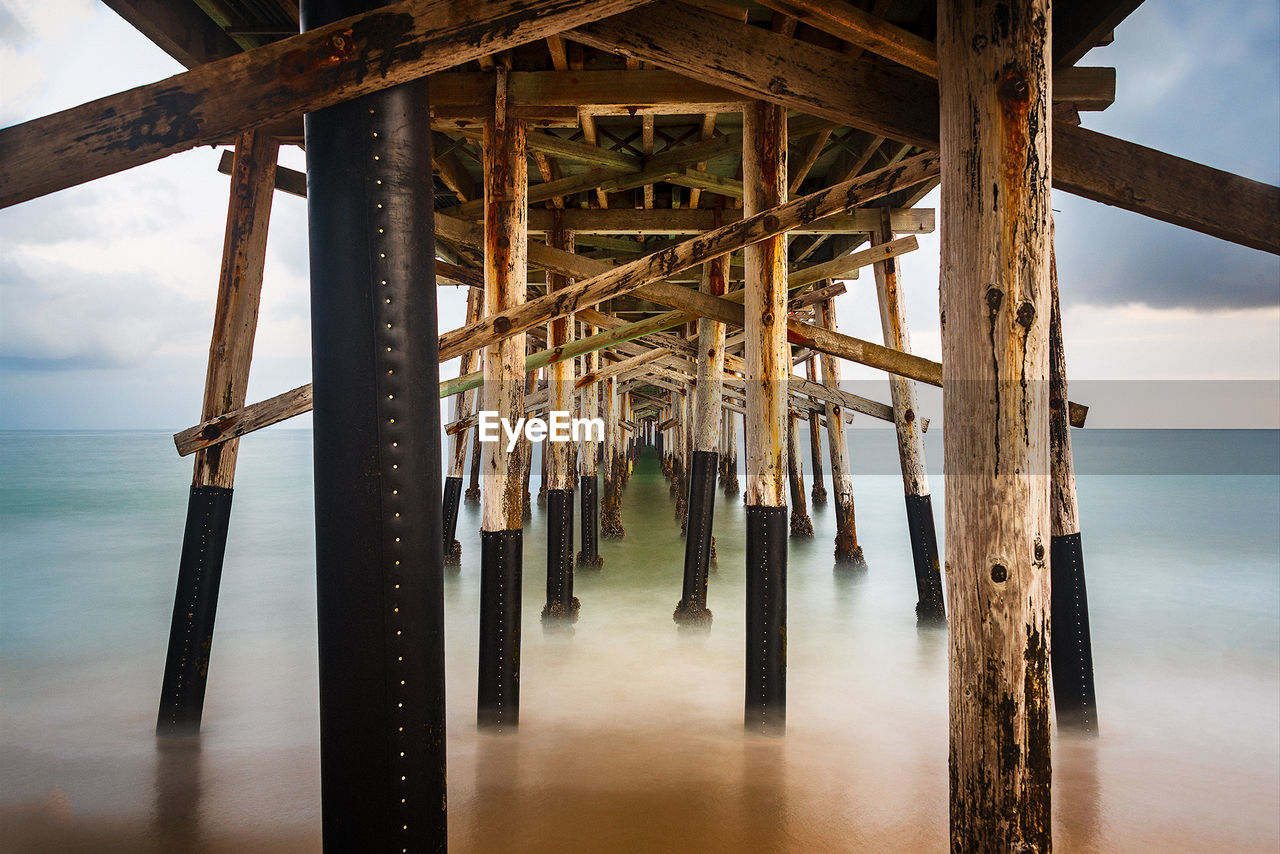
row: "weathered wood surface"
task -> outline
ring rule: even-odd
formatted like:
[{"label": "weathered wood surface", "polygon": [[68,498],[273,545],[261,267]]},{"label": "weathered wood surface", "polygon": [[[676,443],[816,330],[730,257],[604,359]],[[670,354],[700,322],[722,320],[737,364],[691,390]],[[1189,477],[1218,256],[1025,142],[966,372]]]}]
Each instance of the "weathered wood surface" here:
[{"label": "weathered wood surface", "polygon": [[193,3],[169,3],[162,0],[103,0],[105,4],[146,37],[188,69],[240,53],[242,49],[202,10]]},{"label": "weathered wood surface", "polygon": [[892,258],[918,249],[918,242],[914,236],[907,236],[834,258],[830,261],[795,270],[788,275],[788,287],[792,289],[824,280],[845,277],[864,266],[868,266],[888,258]]},{"label": "weathered wood surface", "polygon": [[[929,495],[929,487],[924,461],[922,435],[925,426],[919,414],[914,383],[908,379],[895,375],[889,376],[894,424],[896,431],[905,495]],[[874,271],[882,330],[886,346],[902,352],[911,352],[909,332],[905,315],[905,299],[900,289],[899,268],[895,259],[890,258],[875,265]],[[887,219],[878,230],[872,233],[872,243],[876,246],[888,245],[895,240]]]},{"label": "weathered wood surface", "polygon": [[[623,170],[637,170],[643,167],[642,159],[631,153],[606,149],[532,129],[528,131],[527,146],[530,151],[558,159],[565,159],[593,166],[600,166]],[[480,128],[458,127],[456,122],[440,120],[433,122],[433,128],[454,135],[477,141],[483,136]]]},{"label": "weathered wood surface", "polygon": [[[861,547],[857,544],[855,510],[852,479],[847,442],[843,427],[841,406],[828,400],[825,405],[831,467],[832,497],[837,528],[835,540],[834,555],[837,565],[865,568],[866,562]],[[841,374],[839,360],[826,353],[821,356],[822,381],[829,391],[839,388]],[[833,300],[826,300],[818,304],[819,324],[828,331],[834,332],[836,321]]]},{"label": "weathered wood surface", "polygon": [[[937,83],[905,68],[887,68],[744,24],[715,19],[672,0],[656,0],[644,8],[577,28],[569,37],[600,49],[615,51],[755,97],[878,135],[930,149],[939,147]],[[1085,197],[1268,252],[1280,253],[1280,189],[1062,122],[1054,122],[1054,186]]]},{"label": "weathered wood surface", "polygon": [[[724,226],[574,284],[554,294],[545,295],[440,336],[440,359],[447,360],[470,348],[480,346],[582,308],[651,285],[672,274],[736,250],[782,235],[795,224],[856,207],[895,191],[918,184],[937,174],[937,156],[926,154],[778,206],[768,208],[731,225]],[[698,296],[714,302],[715,298],[690,292],[677,286],[669,286],[670,291],[686,291],[691,305]],[[661,289],[651,287],[640,294],[658,302]]]},{"label": "weathered wood surface", "polygon": [[483,291],[483,272],[447,262],[437,258],[435,262],[437,279],[448,279],[454,282]]},{"label": "weathered wood surface", "polygon": [[[812,306],[823,300],[842,295],[847,292],[847,288],[843,281],[837,281],[815,289],[811,288],[802,293],[799,297],[793,297],[788,302],[788,307],[790,311],[794,312],[800,309]],[[809,356],[805,356],[803,360],[808,360]]]},{"label": "weathered wood surface", "polygon": [[462,17],[452,0],[406,0],[238,54],[163,80],[0,130],[0,208],[209,143],[270,121],[301,115],[556,33],[642,4],[644,0],[473,0]]},{"label": "weathered wood surface", "polygon": [[[698,234],[742,219],[742,210],[689,209],[667,210],[619,209],[569,209],[559,212],[534,207],[528,214],[528,227],[531,234],[548,232],[553,226],[555,217],[559,216],[565,230],[575,234],[630,235],[667,234]],[[863,208],[833,215],[792,228],[790,234],[867,233],[879,225],[879,214],[876,209]],[[639,160],[625,154],[589,146],[530,131],[530,139],[557,140],[556,144],[539,142],[543,148],[560,156],[571,156],[558,149],[559,142],[573,147],[571,155],[584,160],[584,152],[595,152],[599,158],[609,158],[596,165],[610,166],[618,175],[638,171],[643,167]],[[928,208],[895,208],[891,210],[894,231],[899,234],[933,233],[936,227],[935,210]],[[276,186],[279,191],[306,198],[305,173],[280,166],[277,170]],[[438,219],[455,220],[459,214],[459,207],[455,206],[438,215]],[[225,154],[219,166],[220,171],[230,174],[230,156]]]},{"label": "weathered wood surface", "polygon": [[[449,447],[449,463],[447,476],[460,478],[464,475],[467,450],[467,436],[463,430],[450,433],[447,429],[446,434],[450,436]],[[454,422],[470,421],[475,407],[475,393],[469,390],[455,396],[453,414]],[[468,320],[482,316],[484,295],[482,290],[470,289],[468,293],[466,313]],[[478,351],[473,350],[463,354],[459,364],[459,377],[469,374],[479,357]]]},{"label": "weathered wood surface", "polygon": [[[827,494],[824,484],[822,452],[821,447],[821,419],[818,411],[814,410],[809,413],[809,427],[810,449],[813,478],[813,485],[811,494],[815,507],[825,505]],[[816,385],[818,377],[817,357],[811,357],[805,363],[806,379]]]},{"label": "weathered wood surface", "polygon": [[[573,413],[575,394],[575,362],[573,358],[567,358],[548,366],[548,382],[550,394],[549,410]],[[571,490],[575,488],[575,475],[572,465],[573,450],[570,442],[544,442],[543,451],[548,460],[548,477],[545,485],[548,489]],[[574,321],[571,315],[551,321],[549,348],[563,348],[574,340]],[[549,245],[562,251],[573,251],[573,236],[561,230],[553,230],[548,236]],[[567,277],[552,274],[548,279],[549,291],[554,293],[568,285],[570,281]]]},{"label": "weathered wood surface", "polygon": [[[743,211],[733,209],[682,208],[675,210],[609,209],[567,209],[564,214],[564,228],[577,233],[632,235],[673,234],[698,234],[741,219]],[[878,213],[873,209],[859,209],[846,214],[838,214],[795,227],[788,232],[792,234],[866,233],[878,223]],[[900,234],[932,233],[935,229],[935,212],[929,208],[894,208],[894,231]],[[548,210],[530,210],[529,226],[532,233],[541,233],[551,226],[551,214]]]},{"label": "weathered wood surface", "polygon": [[[487,316],[520,307],[525,301],[527,270],[527,235],[525,227],[527,180],[527,155],[524,143],[526,130],[524,122],[509,115],[510,104],[506,96],[505,69],[498,68],[494,119],[485,123],[484,154],[485,242],[484,263],[485,289],[484,307]],[[523,478],[526,450],[520,442],[510,454],[499,442],[482,442],[482,469],[486,484],[482,496],[482,531],[513,531],[523,527]],[[524,414],[525,334],[516,334],[498,341],[484,342],[484,408],[513,424]],[[477,340],[469,350],[482,346]],[[441,354],[442,361],[452,357]]]},{"label": "weathered wood surface", "polygon": [[1056,258],[1051,254],[1050,262],[1051,310],[1050,342],[1049,347],[1050,357],[1049,472],[1051,480],[1050,507],[1052,536],[1067,536],[1080,533],[1080,528],[1072,443],[1068,420],[1061,404],[1067,396],[1068,386],[1065,353],[1061,323]]},{"label": "weathered wood surface", "polygon": [[798,415],[792,410],[788,413],[787,430],[787,452],[790,505],[790,535],[794,537],[814,537],[814,530],[808,513],[803,481],[803,467],[799,453],[797,437],[798,425]]},{"label": "weathered wood surface", "polygon": [[[750,244],[745,251],[745,343],[747,431],[746,488],[748,506],[786,507],[787,470],[785,447],[788,377],[790,373],[790,354],[786,334],[787,259],[785,237],[778,235]],[[759,101],[744,113],[743,173],[745,190],[744,213],[748,220],[756,213],[786,206],[787,181],[786,154],[787,146],[785,109]]]},{"label": "weathered wood surface", "polygon": [[1050,139],[1048,0],[1019,0],[1002,16],[996,7],[945,3],[939,7],[943,174],[941,272],[943,328],[946,506],[945,566],[949,606],[950,806],[952,851],[1051,851],[1049,644],[1048,328],[1050,319],[1050,173],[1057,168],[1057,127]]},{"label": "weathered wood surface", "polygon": [[[714,452],[719,451],[723,379],[725,355],[725,325],[714,320],[700,318],[697,323],[698,336],[697,349],[697,370],[693,416],[694,424],[694,447],[695,451]],[[726,291],[727,257],[723,256],[704,265],[702,291],[713,296],[722,296]]]},{"label": "weathered wood surface", "polygon": [[[240,409],[245,405],[263,279],[276,164],[279,146],[277,140],[249,131],[239,137],[235,150],[221,270],[202,406],[202,420],[206,421]],[[229,441],[198,451],[194,463],[193,486],[233,487],[239,441]]]},{"label": "weathered wood surface", "polygon": [[[529,201],[534,202],[593,189],[606,193],[636,188],[656,181],[674,180],[686,175],[688,167],[702,161],[736,153],[741,146],[741,134],[730,134],[722,138],[709,139],[668,149],[645,159],[643,165],[636,167],[600,167],[591,169],[584,173],[530,187]],[[797,134],[807,134],[828,126],[827,122],[806,117],[795,119]],[[478,215],[481,209],[480,204],[469,202],[449,210],[451,216],[467,218]],[[740,196],[741,190],[737,182],[722,183],[728,179],[719,179],[722,185],[731,189],[737,185],[736,193]],[[703,176],[702,181],[714,183],[717,179],[713,176]]]},{"label": "weathered wood surface", "polygon": [[[579,447],[579,476],[596,477],[598,464],[598,444],[594,441],[584,438]],[[581,417],[586,418],[602,417],[600,398],[601,385],[593,384],[579,391]],[[599,368],[599,350],[592,350],[582,357],[583,375],[595,373]],[[584,323],[583,330],[584,334],[588,339],[595,334],[595,327]]]},{"label": "weathered wood surface", "polygon": [[1142,0],[1075,0],[1071,3],[1055,5],[1052,10],[1054,68],[1074,65],[1091,49],[1104,41],[1111,32],[1141,4]]},{"label": "weathered wood surface", "polygon": [[[938,77],[936,48],[933,42],[840,0],[761,0],[762,5],[793,17],[799,21],[836,37],[864,50],[877,54],[934,79]],[[1115,98],[1115,68],[1078,68],[1070,65],[1056,69],[1053,78],[1053,101],[1074,103],[1079,109],[1101,110],[1111,105]]]},{"label": "weathered wood surface", "polygon": [[[716,112],[740,109],[744,101],[740,94],[662,69],[632,70],[609,69],[585,71],[513,71],[510,76],[510,92],[516,116],[525,120],[558,119],[568,114],[576,124],[579,111],[595,116],[701,112],[703,106],[714,107]],[[491,81],[488,73],[454,71],[431,75],[433,120],[482,117],[485,100],[491,97]]]}]

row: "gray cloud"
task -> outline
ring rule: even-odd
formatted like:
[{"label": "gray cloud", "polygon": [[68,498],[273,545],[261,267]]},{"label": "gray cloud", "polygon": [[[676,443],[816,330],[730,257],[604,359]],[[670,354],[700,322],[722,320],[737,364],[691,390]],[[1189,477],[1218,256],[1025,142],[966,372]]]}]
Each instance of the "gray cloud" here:
[{"label": "gray cloud", "polygon": [[1067,306],[1079,302],[1097,305],[1140,303],[1159,308],[1187,308],[1209,310],[1268,307],[1280,304],[1280,258],[1148,218],[1062,194],[1055,194],[1056,242],[1062,298]]},{"label": "gray cloud", "polygon": [[[1280,181],[1280,7],[1273,3],[1237,2],[1207,4],[1188,0],[1144,3],[1117,31],[1115,44],[1091,52],[1082,63],[1117,67],[1117,101],[1108,111],[1083,115],[1087,127],[1271,184]],[[1063,194],[1055,194],[1057,236],[1064,300],[1106,305],[1138,302],[1160,308],[1226,309],[1280,305],[1280,258]]]}]

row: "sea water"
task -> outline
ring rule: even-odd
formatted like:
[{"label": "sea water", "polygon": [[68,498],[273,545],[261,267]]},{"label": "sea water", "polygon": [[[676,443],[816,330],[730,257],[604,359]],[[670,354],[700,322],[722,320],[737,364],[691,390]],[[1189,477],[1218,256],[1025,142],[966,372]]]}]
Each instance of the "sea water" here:
[{"label": "sea water", "polygon": [[[716,495],[717,561],[709,587],[710,635],[680,634],[670,617],[680,595],[683,543],[667,487],[650,449],[625,490],[622,541],[602,540],[603,570],[575,577],[582,615],[571,634],[544,634],[545,516],[537,506],[525,536],[521,721],[514,737],[478,733],[475,726],[479,581],[479,508],[463,504],[458,527],[463,567],[445,583],[450,844],[455,852],[943,851],[947,844],[947,671],[945,630],[917,628],[911,556],[892,430],[851,430],[858,532],[870,569],[859,576],[832,571],[832,508],[810,508],[816,536],[789,542],[788,729],[783,739],[743,733],[745,512],[740,496]],[[191,468],[160,433],[0,432],[0,851],[317,851],[320,815],[311,440],[309,432],[274,428],[242,442],[202,732],[198,739],[158,745],[153,735]],[[1054,840],[1058,851],[1276,851],[1280,846],[1280,435],[1273,431],[1126,431],[1074,430],[1101,734],[1094,740],[1054,733]],[[942,528],[941,431],[925,438],[939,534]]]}]

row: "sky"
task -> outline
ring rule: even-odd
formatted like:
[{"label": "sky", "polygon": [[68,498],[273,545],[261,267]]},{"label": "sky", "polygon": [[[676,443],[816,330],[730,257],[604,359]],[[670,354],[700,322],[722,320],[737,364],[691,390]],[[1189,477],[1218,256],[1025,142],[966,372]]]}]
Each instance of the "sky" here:
[{"label": "sky", "polygon": [[[220,152],[207,146],[0,211],[0,429],[181,429],[198,422],[225,223],[229,181],[216,170]],[[1064,331],[1073,398],[1091,406],[1090,426],[1280,427],[1280,258],[1055,191],[1054,202]],[[1118,28],[1114,44],[1093,50],[1080,64],[1117,68],[1117,102],[1105,112],[1082,114],[1084,126],[1274,185],[1280,182],[1280,5],[1273,1],[1203,3],[1196,0],[1148,0]],[[0,0],[0,127],[17,123],[178,73],[181,67],[101,4],[83,0]],[[248,400],[262,399],[310,381],[310,355],[305,200],[276,194]],[[920,237],[921,248],[902,259],[913,352],[939,359],[937,233]],[[882,341],[869,269],[836,301],[841,332]],[[456,287],[439,288],[440,328],[453,329],[462,323],[466,296]],[[885,375],[851,364],[845,371],[860,392],[888,401]],[[286,147],[281,164],[303,170],[302,152]],[[921,406],[927,415],[940,416],[938,395],[927,393]],[[921,205],[937,207],[936,190]],[[449,362],[441,376],[457,373]]]}]

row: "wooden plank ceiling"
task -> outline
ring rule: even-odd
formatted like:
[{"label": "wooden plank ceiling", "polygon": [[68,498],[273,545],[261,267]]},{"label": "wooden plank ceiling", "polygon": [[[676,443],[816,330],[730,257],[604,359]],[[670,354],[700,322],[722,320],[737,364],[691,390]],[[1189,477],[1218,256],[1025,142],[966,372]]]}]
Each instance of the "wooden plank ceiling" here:
[{"label": "wooden plank ceiling", "polygon": [[[512,96],[531,125],[530,200],[532,229],[542,228],[562,211],[571,211],[578,253],[627,261],[673,242],[692,220],[710,227],[741,209],[741,94],[558,37],[519,47],[506,58],[488,57],[432,77],[436,204],[441,212],[476,220],[480,215],[481,160],[479,129],[491,104],[492,70],[496,61],[510,61]],[[105,0],[106,4],[188,69],[298,32],[297,0]],[[866,39],[828,23],[847,12],[896,38],[905,33],[905,54],[893,58],[920,72],[910,50],[928,53],[935,34],[936,8],[932,0],[772,0],[761,3],[732,0],[684,0],[700,10],[891,67],[895,62],[865,50]],[[794,112],[790,115],[790,187],[792,195],[812,192],[896,162],[921,150],[908,143]],[[1114,96],[1114,73],[1109,69],[1071,68],[1092,45],[1108,42],[1111,29],[1137,6],[1140,0],[1091,0],[1055,6],[1055,54],[1061,65],[1055,80],[1055,118],[1073,120],[1078,110],[1105,109]],[[793,263],[814,264],[851,251],[866,241],[865,233],[793,234],[789,251]],[[928,184],[877,202],[879,206],[907,208],[933,187]],[[624,297],[609,308],[631,316],[666,309]],[[479,266],[473,251],[441,242],[448,261]],[[300,122],[279,129],[285,142],[301,143]]]}]

